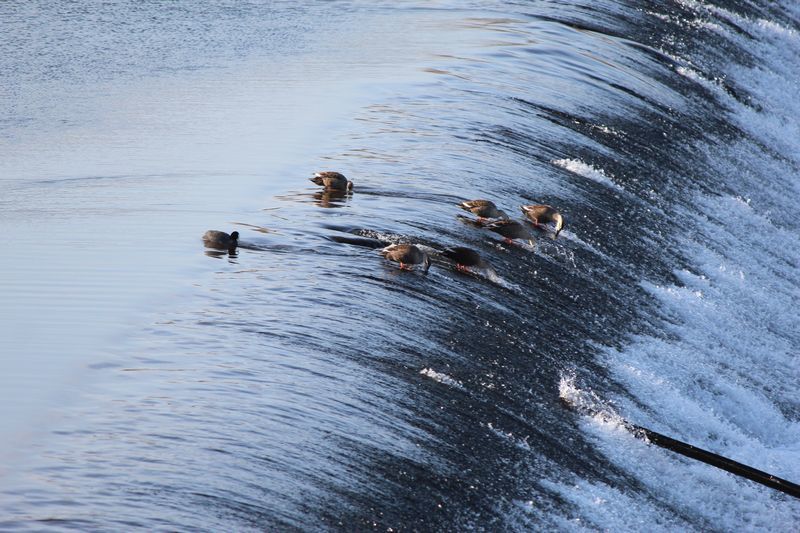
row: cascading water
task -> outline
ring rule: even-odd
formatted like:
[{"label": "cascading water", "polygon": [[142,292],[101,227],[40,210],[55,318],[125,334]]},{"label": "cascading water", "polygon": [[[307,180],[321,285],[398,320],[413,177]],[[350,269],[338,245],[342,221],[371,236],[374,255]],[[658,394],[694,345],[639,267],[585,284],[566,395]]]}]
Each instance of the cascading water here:
[{"label": "cascading water", "polygon": [[[36,21],[41,39],[0,45],[0,79],[9,90],[0,101],[2,167],[0,228],[29,236],[2,256],[6,419],[0,517],[2,529],[287,529],[686,530],[797,529],[800,502],[786,495],[649,445],[625,429],[624,419],[798,483],[800,479],[800,329],[798,272],[800,7],[768,3],[476,1],[435,3],[194,5],[121,4],[91,8],[64,4],[45,14],[27,6],[0,6],[1,26],[20,36]],[[522,204],[547,203],[563,212],[567,225],[555,241],[539,232],[536,248],[508,245],[497,235],[460,219],[459,201],[489,197],[516,220]],[[467,245],[490,262],[497,276],[470,276],[436,260],[428,273],[402,271],[382,258],[370,243],[413,242],[432,252]],[[209,228],[240,231],[242,245],[237,256],[205,257],[199,238]],[[317,170],[340,170],[356,184],[351,195],[327,195],[307,180]],[[581,401],[589,410],[570,411],[562,400]]]}]

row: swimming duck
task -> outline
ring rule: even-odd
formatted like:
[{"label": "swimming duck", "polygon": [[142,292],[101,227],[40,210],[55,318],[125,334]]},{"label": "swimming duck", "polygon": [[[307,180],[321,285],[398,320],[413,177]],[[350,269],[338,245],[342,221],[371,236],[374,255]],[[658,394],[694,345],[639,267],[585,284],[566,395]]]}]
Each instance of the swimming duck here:
[{"label": "swimming duck", "polygon": [[410,270],[416,265],[422,264],[424,268],[424,272],[428,271],[430,264],[427,254],[421,250],[416,246],[412,244],[394,244],[386,247],[381,250],[381,255],[387,259],[399,263],[401,269]]},{"label": "swimming duck", "polygon": [[563,228],[564,222],[563,217],[559,212],[549,205],[529,205],[527,206],[521,206],[521,210],[536,227],[551,222],[555,223],[555,231],[554,238],[557,237],[560,232]]},{"label": "swimming duck", "polygon": [[465,201],[459,204],[459,207],[478,216],[479,220],[483,220],[491,218],[498,218],[507,219],[508,217],[503,211],[498,209],[495,204],[491,201],[483,199]]},{"label": "swimming duck", "polygon": [[343,174],[333,171],[316,172],[314,177],[308,179],[318,185],[324,186],[326,190],[348,191],[352,191],[353,187],[353,182],[348,180]]},{"label": "swimming duck", "polygon": [[506,243],[513,244],[513,239],[518,239],[527,240],[531,246],[534,246],[534,238],[530,230],[524,225],[519,222],[512,220],[499,220],[484,226],[488,229],[503,236]]},{"label": "swimming duck", "polygon": [[239,232],[235,231],[230,234],[221,231],[213,230],[208,230],[203,236],[204,245],[209,248],[213,248],[233,252],[238,245]]},{"label": "swimming duck", "polygon": [[449,258],[456,263],[456,269],[463,272],[471,272],[470,267],[494,272],[492,266],[486,261],[475,251],[466,247],[452,247],[446,249],[442,252],[442,256]]}]

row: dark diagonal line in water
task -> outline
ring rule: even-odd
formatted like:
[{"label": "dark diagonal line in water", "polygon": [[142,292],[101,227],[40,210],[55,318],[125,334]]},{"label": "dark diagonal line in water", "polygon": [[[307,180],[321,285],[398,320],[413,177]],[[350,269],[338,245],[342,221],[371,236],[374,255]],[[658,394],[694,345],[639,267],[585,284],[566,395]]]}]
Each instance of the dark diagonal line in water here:
[{"label": "dark diagonal line in water", "polygon": [[757,469],[723,456],[670,437],[647,428],[632,423],[589,402],[577,400],[570,395],[562,394],[561,399],[567,406],[590,416],[599,416],[609,419],[613,418],[632,433],[637,438],[710,465],[800,499],[800,485],[794,483],[769,473]]}]

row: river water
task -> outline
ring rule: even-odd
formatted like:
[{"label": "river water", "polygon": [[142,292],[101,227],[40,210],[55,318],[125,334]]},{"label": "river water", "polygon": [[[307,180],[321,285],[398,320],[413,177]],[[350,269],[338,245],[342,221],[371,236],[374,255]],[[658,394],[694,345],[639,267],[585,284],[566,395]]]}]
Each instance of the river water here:
[{"label": "river water", "polygon": [[[0,9],[0,225],[7,244],[0,258],[0,529],[7,530],[683,530],[797,530],[800,503],[785,495],[647,444],[625,429],[623,419],[800,483],[800,281],[800,150],[800,9],[790,2],[471,1],[466,2],[172,2],[7,2]],[[459,200],[490,197],[516,219],[522,204],[548,203],[563,211],[567,226],[556,241],[539,232],[536,247],[513,246],[460,218]],[[398,270],[359,238],[442,247],[469,245],[491,262],[498,276],[471,276],[437,260],[427,274]],[[306,178],[322,169],[340,170],[356,183],[353,195],[338,197],[320,193]],[[206,254],[199,237],[209,228],[242,233],[242,247],[236,256]],[[591,408],[572,411],[563,401],[576,398]]]}]

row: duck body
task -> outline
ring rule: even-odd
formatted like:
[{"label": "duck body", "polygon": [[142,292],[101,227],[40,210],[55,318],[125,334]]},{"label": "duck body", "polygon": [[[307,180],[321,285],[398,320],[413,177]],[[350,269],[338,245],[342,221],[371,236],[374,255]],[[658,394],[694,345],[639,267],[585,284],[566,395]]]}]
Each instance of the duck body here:
[{"label": "duck body", "polygon": [[557,237],[564,225],[564,220],[562,215],[555,209],[549,205],[541,204],[537,205],[520,206],[523,213],[534,225],[538,227],[542,224],[553,223],[555,224],[555,232],[554,237]]},{"label": "duck body", "polygon": [[515,239],[528,240],[532,247],[534,244],[534,238],[529,228],[519,222],[512,220],[500,220],[484,226],[488,229],[504,237],[507,243],[512,244]]},{"label": "duck body", "polygon": [[470,268],[493,271],[491,265],[481,257],[479,253],[467,247],[452,247],[445,249],[442,253],[443,256],[455,262],[457,270],[464,272],[471,272]]},{"label": "duck body", "polygon": [[341,173],[333,171],[324,171],[315,173],[314,177],[308,179],[316,184],[325,187],[326,190],[337,191],[352,191],[353,187],[353,182],[349,180]]},{"label": "duck body", "polygon": [[459,207],[474,214],[480,218],[478,219],[490,219],[497,218],[508,219],[507,215],[495,205],[492,201],[483,199],[465,201],[459,204]]},{"label": "duck body", "polygon": [[430,265],[430,261],[426,253],[421,250],[416,246],[412,244],[394,244],[381,249],[381,255],[391,261],[399,263],[401,269],[410,270],[416,265],[422,265],[424,269],[424,273],[428,271]]},{"label": "duck body", "polygon": [[238,244],[239,233],[235,231],[230,234],[221,231],[213,230],[208,230],[203,236],[204,245],[209,248],[232,251],[237,248]]}]

